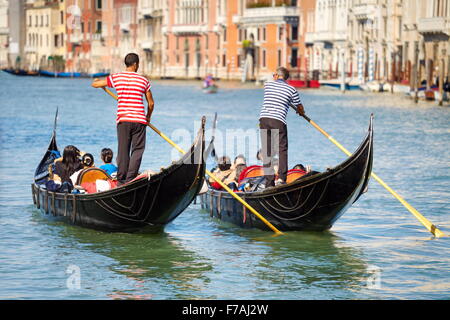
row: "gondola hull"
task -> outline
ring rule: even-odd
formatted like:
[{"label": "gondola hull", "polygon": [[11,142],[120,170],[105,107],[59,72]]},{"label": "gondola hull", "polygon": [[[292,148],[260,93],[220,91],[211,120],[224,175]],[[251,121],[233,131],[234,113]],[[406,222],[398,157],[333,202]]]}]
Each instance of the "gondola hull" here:
[{"label": "gondola hull", "polygon": [[[244,192],[238,194],[267,220],[278,229],[282,231],[322,231],[330,229],[336,221],[365,191],[367,187],[372,167],[373,155],[373,139],[372,118],[367,136],[354,154],[341,164],[324,172],[302,178],[289,184],[249,193]],[[206,210],[211,216],[227,222],[230,222],[243,228],[255,228],[263,230],[270,230],[265,224],[226,192],[209,188],[207,192],[200,196],[202,209]]]},{"label": "gondola hull", "polygon": [[45,167],[53,161],[52,156],[56,147],[56,142],[53,136],[49,149],[37,169],[32,187],[33,202],[46,216],[80,226],[110,232],[157,232],[163,229],[165,225],[172,221],[185,210],[194,199],[203,184],[205,172],[205,164],[203,160],[204,144],[204,119],[195,142],[186,154],[178,161],[156,174],[136,180],[120,187],[107,191],[90,194],[80,194],[52,192],[45,189]]}]

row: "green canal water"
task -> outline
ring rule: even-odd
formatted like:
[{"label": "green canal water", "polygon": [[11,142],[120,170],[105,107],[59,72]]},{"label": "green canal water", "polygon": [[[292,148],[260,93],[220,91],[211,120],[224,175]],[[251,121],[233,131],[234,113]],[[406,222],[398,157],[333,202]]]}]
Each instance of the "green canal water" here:
[{"label": "green canal water", "polygon": [[[59,107],[57,138],[60,149],[71,143],[99,158],[100,150],[107,146],[116,151],[115,102],[102,91],[92,89],[88,79],[57,79],[17,77],[1,73],[0,82],[0,299],[450,299],[450,238],[434,238],[405,208],[373,179],[368,190],[336,223],[330,231],[321,233],[291,232],[276,238],[269,232],[246,230],[212,219],[194,203],[160,234],[113,234],[94,231],[49,220],[33,207],[30,187],[35,168],[42,157],[50,139],[55,109]],[[446,233],[450,235],[450,109],[423,103],[416,104],[400,96],[317,90],[304,90],[301,94],[307,114],[350,151],[354,151],[362,140],[368,127],[370,114],[374,112],[374,171],[413,206]],[[201,116],[206,115],[209,129],[215,112],[219,112],[218,134],[226,137],[227,130],[242,130],[251,134],[256,132],[263,90],[252,86],[222,85],[218,94],[202,94],[200,83],[154,81],[152,88],[156,103],[152,123],[183,147],[187,147],[193,138]],[[289,142],[289,164],[304,163],[319,171],[338,164],[347,157],[309,124],[291,112],[288,118]],[[141,169],[157,169],[167,165],[178,156],[165,141],[148,130],[147,145]],[[242,146],[229,145],[219,149],[233,158]],[[249,162],[256,163],[253,145],[246,149]]]}]

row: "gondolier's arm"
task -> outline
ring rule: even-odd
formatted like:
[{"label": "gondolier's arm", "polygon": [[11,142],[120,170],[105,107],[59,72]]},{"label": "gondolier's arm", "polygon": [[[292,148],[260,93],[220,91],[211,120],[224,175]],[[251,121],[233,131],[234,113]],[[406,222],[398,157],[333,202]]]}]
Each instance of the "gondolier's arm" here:
[{"label": "gondolier's arm", "polygon": [[107,87],[107,80],[105,79],[100,79],[96,78],[92,83],[92,87],[97,88],[102,88]]}]

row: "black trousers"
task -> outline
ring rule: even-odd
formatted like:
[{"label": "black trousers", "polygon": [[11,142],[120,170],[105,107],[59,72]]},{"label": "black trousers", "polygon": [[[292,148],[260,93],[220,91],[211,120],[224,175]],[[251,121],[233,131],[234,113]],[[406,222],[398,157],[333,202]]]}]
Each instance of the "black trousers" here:
[{"label": "black trousers", "polygon": [[117,163],[118,167],[117,178],[119,184],[123,184],[132,180],[137,176],[145,148],[146,138],[146,125],[140,123],[128,122],[120,122],[117,126],[118,146]]},{"label": "black trousers", "polygon": [[288,167],[288,136],[286,124],[279,120],[268,118],[260,118],[260,130],[262,146],[262,154],[265,179],[266,186],[273,186],[274,184],[275,173],[273,169],[273,159],[275,155],[279,154],[278,178],[286,182]]}]

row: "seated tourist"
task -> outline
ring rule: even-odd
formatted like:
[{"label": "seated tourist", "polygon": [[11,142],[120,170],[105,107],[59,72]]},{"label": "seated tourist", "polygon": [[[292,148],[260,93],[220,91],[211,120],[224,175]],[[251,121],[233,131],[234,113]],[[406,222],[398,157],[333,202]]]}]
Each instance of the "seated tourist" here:
[{"label": "seated tourist", "polygon": [[228,185],[231,189],[236,190],[238,190],[239,182],[239,178],[242,172],[247,168],[246,164],[241,163],[236,165],[232,173],[229,178],[226,179],[224,183]]},{"label": "seated tourist", "polygon": [[305,168],[305,166],[301,164],[298,164],[293,167],[294,170],[301,170],[306,172],[307,173],[311,172],[311,166],[309,165],[308,164]]},{"label": "seated tourist", "polygon": [[[212,172],[214,176],[218,179],[223,182],[230,176],[233,171],[231,169],[231,162],[230,158],[226,156],[223,156],[219,158],[218,163],[218,168],[217,168]],[[209,182],[213,188],[217,189],[221,189],[221,187],[215,180],[210,177]]]},{"label": "seated tourist", "polygon": [[73,188],[73,184],[71,179],[71,175],[83,168],[79,158],[80,150],[73,145],[69,145],[64,148],[63,155],[62,159],[55,160],[52,170],[52,174],[51,179],[48,186],[51,186],[52,191],[70,192]]},{"label": "seated tourist", "polygon": [[86,153],[82,156],[81,161],[84,169],[92,167],[94,167],[94,159],[93,155],[89,153]]},{"label": "seated tourist", "polygon": [[104,170],[111,176],[116,175],[117,173],[118,167],[113,164],[112,163],[113,155],[113,151],[109,148],[103,148],[101,152],[101,158],[104,163],[104,164],[99,168]]}]

